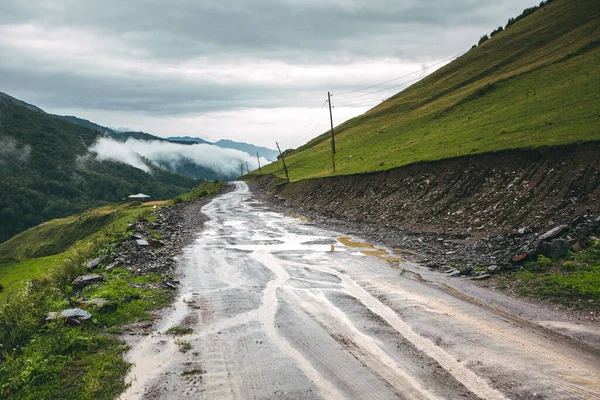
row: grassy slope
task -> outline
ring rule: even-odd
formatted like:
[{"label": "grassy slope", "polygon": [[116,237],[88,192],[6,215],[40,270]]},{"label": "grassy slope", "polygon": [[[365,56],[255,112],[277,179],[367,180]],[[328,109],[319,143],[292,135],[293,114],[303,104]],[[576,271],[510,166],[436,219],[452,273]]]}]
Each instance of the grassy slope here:
[{"label": "grassy slope", "polygon": [[[417,162],[506,149],[534,147],[600,139],[600,117],[597,110],[600,99],[600,9],[594,0],[556,0],[497,35],[453,62],[359,117],[350,120],[336,128],[337,174],[349,174],[387,169]],[[292,181],[331,174],[329,134],[325,133],[298,149],[286,159]],[[280,161],[263,168],[261,173],[273,173],[284,176]],[[356,103],[361,99],[347,100]]]},{"label": "grassy slope", "polygon": [[24,282],[44,275],[51,271],[54,266],[59,265],[71,256],[75,250],[80,251],[95,241],[97,237],[107,233],[117,232],[124,229],[127,223],[150,209],[147,205],[135,206],[135,202],[117,206],[106,206],[87,211],[81,214],[49,221],[28,230],[14,237],[8,241],[0,244],[0,284],[4,285],[4,290],[0,294],[0,305],[9,297],[21,289]]},{"label": "grassy slope", "polygon": [[[75,276],[85,273],[84,263],[98,254],[111,251],[113,242],[122,236],[126,223],[153,209],[151,205],[126,204],[119,206],[107,206],[75,216],[48,222],[17,236],[0,247],[5,259],[16,260],[0,265],[0,283],[17,275],[20,288],[25,280],[32,279],[25,290],[13,291],[9,302],[0,307],[0,399],[45,398],[110,399],[117,397],[125,388],[124,378],[131,365],[121,358],[127,346],[113,334],[121,333],[121,325],[149,319],[152,311],[167,304],[166,290],[155,285],[164,278],[156,273],[138,276],[119,267],[105,274],[105,283],[86,287],[81,295],[89,299],[104,297],[116,305],[116,310],[93,310],[94,320],[79,327],[70,327],[60,323],[42,324],[44,313],[72,307],[74,295],[70,283]],[[205,197],[218,193],[224,187],[222,183],[204,183],[188,195],[186,199]],[[27,258],[28,250],[46,256],[39,258]],[[76,226],[87,226],[79,232]],[[153,216],[145,215],[150,222]],[[95,222],[88,226],[87,220]],[[101,217],[110,215],[109,220]],[[61,253],[47,255],[57,251]]]}]

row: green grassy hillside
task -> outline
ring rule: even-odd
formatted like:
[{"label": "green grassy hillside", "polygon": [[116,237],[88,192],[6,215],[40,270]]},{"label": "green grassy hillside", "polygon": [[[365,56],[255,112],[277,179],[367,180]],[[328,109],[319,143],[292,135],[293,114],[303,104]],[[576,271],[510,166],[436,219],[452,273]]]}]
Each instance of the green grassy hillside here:
[{"label": "green grassy hillside", "polygon": [[[555,0],[515,23],[451,63],[360,116],[336,127],[336,173],[331,172],[330,133],[326,132],[293,152],[286,159],[291,181],[336,174],[350,174],[388,169],[418,162],[508,149],[558,145],[600,139],[600,39],[600,9],[596,0]],[[276,162],[262,169],[262,173],[273,173],[284,177],[281,162]],[[338,101],[334,95],[333,106]]]},{"label": "green grassy hillside", "polygon": [[101,133],[94,130],[68,122],[47,114],[32,106],[0,93],[0,243],[12,236],[44,221],[69,215],[110,202],[118,201],[130,194],[144,192],[156,199],[170,198],[186,191],[197,185],[197,180],[157,168],[150,174],[125,164],[105,161],[100,162],[89,156],[87,149]]},{"label": "green grassy hillside", "polygon": [[70,257],[76,252],[86,251],[90,244],[95,242],[97,237],[114,233],[125,229],[127,223],[134,220],[140,215],[150,210],[152,206],[140,205],[133,202],[122,205],[105,206],[69,217],[48,221],[19,234],[0,245],[0,283],[5,288],[0,294],[0,306],[8,296],[13,295],[22,289],[24,282],[47,274]]}]

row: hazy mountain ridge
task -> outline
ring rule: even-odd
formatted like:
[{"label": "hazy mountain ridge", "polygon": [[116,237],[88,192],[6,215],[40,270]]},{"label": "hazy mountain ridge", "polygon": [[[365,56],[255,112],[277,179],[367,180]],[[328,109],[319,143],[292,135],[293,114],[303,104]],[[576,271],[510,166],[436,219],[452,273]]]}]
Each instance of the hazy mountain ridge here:
[{"label": "hazy mountain ridge", "polygon": [[110,161],[98,161],[87,150],[101,134],[95,130],[68,122],[43,112],[34,106],[28,105],[7,95],[1,95],[0,103],[0,243],[15,234],[49,219],[66,216],[104,203],[119,201],[131,193],[146,192],[156,198],[170,198],[197,185],[194,179],[181,175],[171,173],[151,163],[147,164],[151,174],[134,167]]}]

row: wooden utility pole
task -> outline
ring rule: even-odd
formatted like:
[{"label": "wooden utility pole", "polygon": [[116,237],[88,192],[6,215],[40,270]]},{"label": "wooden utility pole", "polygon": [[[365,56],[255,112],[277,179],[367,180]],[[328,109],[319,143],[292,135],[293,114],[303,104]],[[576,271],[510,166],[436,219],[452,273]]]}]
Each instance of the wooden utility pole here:
[{"label": "wooden utility pole", "polygon": [[260,161],[259,157],[259,153],[258,152],[256,153],[257,157],[259,172],[261,171]]},{"label": "wooden utility pole", "polygon": [[241,173],[240,176],[243,176],[244,175],[243,170],[243,163],[240,164],[240,169]]},{"label": "wooden utility pole", "polygon": [[249,168],[247,160],[246,163],[247,172],[249,175]]},{"label": "wooden utility pole", "polygon": [[281,158],[283,163],[284,169],[286,176],[286,177],[289,183],[289,179],[288,170],[285,161],[284,157],[277,142],[276,143],[277,147]]},{"label": "wooden utility pole", "polygon": [[335,152],[336,154],[335,144],[334,129],[332,115],[331,96],[329,91],[328,94],[328,100],[330,116],[331,130],[331,146],[332,168],[335,173],[336,168],[335,165]]}]

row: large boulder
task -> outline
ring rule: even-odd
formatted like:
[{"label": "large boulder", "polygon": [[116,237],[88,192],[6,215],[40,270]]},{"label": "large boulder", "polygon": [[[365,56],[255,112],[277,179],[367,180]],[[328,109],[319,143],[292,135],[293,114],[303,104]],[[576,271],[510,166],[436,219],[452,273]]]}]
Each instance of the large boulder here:
[{"label": "large boulder", "polygon": [[557,259],[568,255],[569,246],[566,240],[562,239],[556,239],[550,242],[540,241],[535,250],[535,255],[542,255],[549,258],[553,259]]}]

